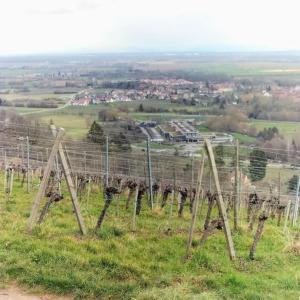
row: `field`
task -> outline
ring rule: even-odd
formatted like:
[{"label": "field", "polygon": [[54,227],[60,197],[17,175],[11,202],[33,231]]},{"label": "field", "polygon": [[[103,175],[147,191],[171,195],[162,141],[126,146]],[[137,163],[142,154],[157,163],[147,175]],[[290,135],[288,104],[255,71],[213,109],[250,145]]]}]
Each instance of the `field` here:
[{"label": "field", "polygon": [[[239,229],[233,232],[233,239],[237,257],[233,262],[229,259],[223,230],[217,230],[208,239],[203,248],[198,247],[207,211],[207,202],[202,199],[193,240],[191,256],[186,258],[186,244],[191,217],[187,200],[182,218],[178,217],[177,193],[171,217],[170,201],[163,210],[157,202],[152,212],[147,204],[147,194],[142,201],[142,211],[136,222],[137,231],[132,231],[133,202],[126,211],[125,203],[128,191],[120,196],[120,208],[115,197],[109,208],[100,232],[95,232],[95,226],[104,204],[103,191],[98,183],[91,186],[89,198],[85,190],[80,200],[82,214],[88,231],[86,236],[80,235],[71,201],[64,182],[62,180],[63,200],[52,205],[44,223],[28,232],[28,223],[32,202],[39,186],[36,178],[32,191],[28,194],[15,173],[12,197],[8,200],[4,190],[4,173],[0,169],[0,288],[11,285],[33,292],[59,295],[77,299],[196,300],[221,300],[300,299],[300,240],[295,237],[300,231],[299,219],[296,227],[284,230],[282,221],[281,226],[277,226],[277,218],[268,217],[254,260],[249,260],[249,251],[258,222],[250,232],[243,201],[239,213]],[[90,157],[85,153],[93,150],[89,144],[83,142],[94,119],[100,122],[98,112],[105,110],[114,110],[119,119],[141,121],[151,120],[163,122],[175,119],[194,119],[199,132],[205,134],[212,131],[204,125],[209,117],[224,116],[227,112],[223,108],[232,107],[251,113],[251,107],[245,107],[243,103],[233,100],[244,94],[251,99],[254,94],[262,97],[262,91],[269,85],[274,90],[273,84],[288,88],[298,86],[300,78],[300,62],[298,54],[211,53],[206,55],[200,54],[177,54],[173,56],[162,54],[131,54],[127,56],[91,55],[19,58],[14,62],[0,61],[0,98],[22,106],[22,102],[53,102],[58,108],[12,107],[25,118],[48,124],[52,123],[66,130],[66,140],[74,139],[73,167],[78,165],[80,175],[91,172],[85,168],[90,166],[97,176],[100,169],[104,172],[104,157],[99,150]],[[85,92],[95,87],[97,92],[104,92],[102,82],[148,79],[183,79],[195,81],[202,85],[204,94],[200,97],[196,92],[189,93],[175,92],[182,103],[166,101],[143,101],[117,102],[81,107],[70,106],[69,101],[76,92]],[[177,154],[202,153],[201,144],[161,144],[151,143],[152,174],[155,181],[164,184],[175,179],[178,188],[196,181],[197,169],[200,157],[187,158],[172,155],[175,149]],[[125,151],[112,154],[113,146],[109,148],[110,175],[135,176],[135,180],[144,180],[147,170],[146,142],[131,133],[132,151],[130,155]],[[271,188],[275,196],[288,194],[288,182],[293,175],[299,175],[299,170],[295,167],[298,157],[288,157],[288,162],[276,155],[275,159],[269,160],[264,180],[254,183],[256,191],[270,195]],[[223,195],[233,191],[234,165],[234,143],[217,149],[222,152],[218,167]],[[300,122],[283,122],[249,119],[248,123],[259,131],[265,128],[277,127],[282,135],[291,139],[296,134],[300,133]],[[249,175],[249,154],[260,141],[254,137],[232,131],[232,136],[240,141],[240,165],[243,175]],[[212,98],[209,90],[218,92],[226,90],[227,84],[236,84],[232,92],[219,93],[227,99],[224,105],[221,98]],[[105,132],[116,133],[121,123],[108,121],[105,125]],[[211,188],[211,171],[205,170],[203,184],[205,191]],[[244,183],[241,187],[241,197],[255,188]],[[41,159],[45,156],[34,152],[40,145],[31,145],[31,156]],[[229,227],[233,228],[233,209],[229,211]],[[220,218],[215,205],[212,214],[212,219]],[[3,143],[3,160],[10,160]],[[176,95],[172,87],[165,86],[170,95]],[[23,153],[23,145],[17,149],[20,158]],[[288,195],[291,200],[295,200],[295,195]],[[194,106],[199,100],[204,102]],[[12,130],[17,138],[17,131]]]},{"label": "field", "polygon": [[[82,210],[89,232],[86,237],[80,236],[68,196],[63,201],[53,205],[45,223],[33,230],[32,234],[28,233],[26,227],[33,195],[25,193],[16,181],[12,199],[6,203],[1,188],[0,249],[0,278],[2,282],[8,283],[15,281],[26,288],[43,289],[47,292],[72,295],[79,299],[191,299],[298,299],[300,287],[299,254],[300,244],[291,245],[289,237],[284,235],[281,228],[275,227],[275,221],[268,221],[264,235],[258,247],[257,259],[253,261],[248,260],[248,252],[252,239],[252,235],[243,225],[240,231],[233,234],[238,257],[234,263],[228,258],[224,236],[220,231],[208,239],[204,248],[200,250],[196,247],[200,236],[199,228],[203,221],[204,211],[202,211],[193,243],[193,256],[188,260],[184,259],[187,234],[190,218],[187,206],[183,220],[175,215],[168,221],[168,207],[164,212],[157,209],[152,214],[147,207],[144,200],[142,213],[137,222],[137,232],[130,232],[132,209],[124,211],[124,200],[121,199],[120,217],[116,217],[116,208],[113,202],[99,234],[94,234],[93,229],[103,204],[100,193],[92,193],[89,201],[82,199]],[[171,235],[165,233],[166,228],[172,228]],[[3,175],[0,184],[3,186]]]},{"label": "field", "polygon": [[65,129],[69,137],[76,139],[84,138],[87,134],[89,129],[88,124],[88,119],[84,117],[80,116],[74,116],[66,114],[60,114],[48,115],[46,114],[45,116],[41,116],[39,119],[43,122],[49,125],[51,121],[56,125]]},{"label": "field", "polygon": [[279,133],[285,136],[291,137],[295,135],[297,133],[299,133],[300,127],[300,122],[286,122],[276,121],[256,120],[251,120],[250,125],[253,125],[259,131],[263,130],[264,128],[268,128],[277,127],[279,131]]},{"label": "field", "polygon": [[254,143],[256,142],[256,138],[254,137],[249,136],[244,134],[238,133],[231,133],[234,138],[239,140],[239,141],[243,143],[243,142],[250,143]]},{"label": "field", "polygon": [[[67,133],[71,137],[77,139],[85,137],[89,127],[90,122],[98,118],[97,113],[103,109],[114,108],[124,108],[126,103],[117,103],[113,104],[94,105],[87,107],[66,107],[59,110],[26,108],[17,108],[16,110],[22,114],[32,114],[32,116],[44,122],[49,124],[51,118],[56,125],[68,129]],[[152,120],[160,122],[164,122],[174,119],[194,119],[197,123],[204,121],[207,116],[203,115],[170,113],[156,113],[134,112],[141,102],[137,103],[128,103],[128,116],[134,120],[143,121]],[[258,132],[266,128],[278,127],[280,134],[281,134],[287,137],[293,137],[300,129],[300,122],[287,122],[260,120],[251,120],[249,124],[250,126],[254,126]],[[234,137],[238,138],[242,142],[251,143],[255,143],[256,139],[253,137],[238,133],[232,133]],[[202,125],[197,125],[197,128],[202,132],[208,132],[211,131]],[[154,105],[154,107],[158,107],[159,103],[162,103],[162,107],[166,104],[159,102],[154,102],[147,105]]]},{"label": "field", "polygon": [[176,104],[172,104],[172,108],[188,108],[191,110],[191,114],[163,113],[156,113],[136,112],[136,110],[142,102],[145,108],[149,107],[162,108],[170,108],[170,102],[166,103],[163,101],[153,101],[149,102],[141,101],[136,101],[134,102],[128,102],[124,103],[120,102],[107,104],[91,105],[86,107],[70,106],[64,107],[60,109],[40,109],[20,108],[16,108],[16,111],[24,115],[35,118],[47,124],[52,120],[56,125],[67,129],[67,135],[72,138],[77,139],[84,138],[88,131],[91,122],[98,119],[98,112],[102,110],[117,108],[124,109],[125,107],[128,111],[128,117],[134,120],[140,121],[153,120],[162,122],[174,119],[194,119],[197,121],[202,121],[205,117],[202,115],[196,114],[192,114],[194,108],[184,105]]}]

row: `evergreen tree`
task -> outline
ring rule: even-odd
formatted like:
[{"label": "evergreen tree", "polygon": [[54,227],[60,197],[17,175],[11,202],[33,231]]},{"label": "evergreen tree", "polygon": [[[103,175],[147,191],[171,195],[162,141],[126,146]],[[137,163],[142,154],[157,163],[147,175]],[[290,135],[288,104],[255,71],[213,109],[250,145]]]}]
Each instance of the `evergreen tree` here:
[{"label": "evergreen tree", "polygon": [[223,145],[219,145],[214,148],[215,156],[215,161],[217,166],[220,167],[225,165],[225,162],[223,158],[224,158],[224,149]]},{"label": "evergreen tree", "polygon": [[139,106],[138,111],[139,112],[144,112],[144,108],[142,102]]},{"label": "evergreen tree", "polygon": [[114,136],[113,136],[112,140],[112,144],[114,144],[115,151],[117,151],[126,152],[131,151],[131,144],[127,137],[126,137],[124,133],[121,132]]},{"label": "evergreen tree", "polygon": [[266,173],[267,159],[266,153],[263,151],[258,149],[254,149],[250,154],[250,163],[249,168],[250,178],[252,182],[255,182],[261,180],[265,177]]},{"label": "evergreen tree", "polygon": [[294,193],[296,193],[298,181],[298,177],[297,175],[293,175],[288,182],[288,191]]},{"label": "evergreen tree", "polygon": [[101,126],[95,121],[92,124],[90,129],[88,133],[88,139],[96,143],[105,143],[105,138],[103,130]]}]

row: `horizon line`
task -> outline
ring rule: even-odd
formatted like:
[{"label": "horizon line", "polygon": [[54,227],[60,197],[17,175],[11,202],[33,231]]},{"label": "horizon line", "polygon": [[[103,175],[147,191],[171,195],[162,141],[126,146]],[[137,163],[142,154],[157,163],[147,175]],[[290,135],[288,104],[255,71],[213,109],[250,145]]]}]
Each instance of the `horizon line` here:
[{"label": "horizon line", "polygon": [[251,49],[247,50],[237,49],[217,49],[190,49],[185,50],[129,50],[103,51],[99,50],[82,51],[78,50],[72,51],[63,51],[41,52],[15,53],[6,53],[0,54],[1,58],[15,57],[52,56],[70,56],[74,55],[83,56],[109,55],[137,55],[141,54],[145,55],[150,54],[154,55],[156,54],[165,55],[188,54],[192,55],[211,54],[291,54],[291,53],[300,55],[300,49],[296,50],[284,50],[280,49],[276,50],[264,49]]}]

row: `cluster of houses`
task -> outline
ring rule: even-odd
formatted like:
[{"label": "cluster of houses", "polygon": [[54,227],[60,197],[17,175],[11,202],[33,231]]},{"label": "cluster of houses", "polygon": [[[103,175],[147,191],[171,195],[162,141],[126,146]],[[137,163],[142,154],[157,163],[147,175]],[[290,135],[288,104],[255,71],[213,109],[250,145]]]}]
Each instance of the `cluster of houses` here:
[{"label": "cluster of houses", "polygon": [[203,103],[205,104],[208,99],[217,99],[224,96],[223,94],[234,90],[234,85],[230,83],[219,84],[207,86],[207,84],[203,82],[192,82],[181,79],[166,79],[162,80],[152,79],[144,79],[139,82],[138,88],[134,89],[103,89],[99,91],[91,88],[79,93],[72,99],[71,103],[72,105],[85,106],[92,104],[108,103],[121,101],[125,102],[130,101],[157,100],[182,101],[187,101],[197,103]]},{"label": "cluster of houses", "polygon": [[272,93],[273,95],[278,97],[281,98],[288,98],[293,99],[298,102],[299,100],[300,102],[300,86],[298,85],[290,87],[277,87],[273,89],[270,91],[270,95]]}]

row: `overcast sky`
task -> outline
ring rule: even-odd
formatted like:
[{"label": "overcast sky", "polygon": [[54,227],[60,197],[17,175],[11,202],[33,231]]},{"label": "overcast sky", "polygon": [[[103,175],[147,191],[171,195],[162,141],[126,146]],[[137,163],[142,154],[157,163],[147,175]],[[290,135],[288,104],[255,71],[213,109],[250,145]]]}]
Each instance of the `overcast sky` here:
[{"label": "overcast sky", "polygon": [[123,51],[205,51],[209,50],[220,51],[243,50],[300,50],[300,40],[299,36],[300,24],[300,0],[294,0],[146,0],[0,0],[0,54],[44,53],[61,52],[114,52]]}]

